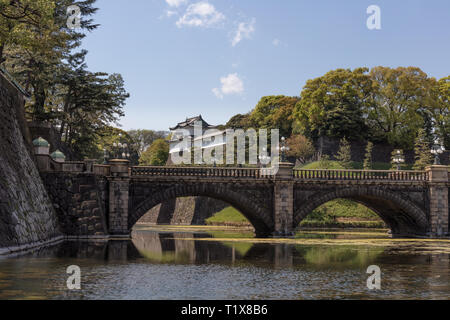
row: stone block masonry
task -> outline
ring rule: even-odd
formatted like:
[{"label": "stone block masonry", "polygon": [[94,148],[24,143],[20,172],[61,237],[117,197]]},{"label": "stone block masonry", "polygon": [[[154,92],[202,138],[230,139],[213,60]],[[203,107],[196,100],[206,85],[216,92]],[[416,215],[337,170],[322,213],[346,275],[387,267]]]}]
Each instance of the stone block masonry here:
[{"label": "stone block masonry", "polygon": [[0,71],[0,248],[13,247],[30,247],[37,243],[43,243],[61,236],[56,215],[44,186],[40,178],[39,173],[32,156],[29,144],[31,141],[24,117],[24,97],[18,88],[6,79]]},{"label": "stone block masonry", "polygon": [[275,189],[274,194],[275,199],[274,204],[275,208],[274,209],[275,236],[288,236],[292,234],[293,230],[293,205],[294,201],[293,196],[293,182],[280,182],[275,184],[274,189]]},{"label": "stone block masonry", "polygon": [[449,199],[448,176],[448,167],[435,165],[427,168],[430,177],[429,182],[429,199],[430,221],[430,229],[431,235],[441,237],[449,234]]},{"label": "stone block masonry", "polygon": [[107,188],[108,184],[106,178],[92,173],[56,173],[48,172],[41,175],[51,198],[57,213],[59,223],[63,232],[66,236],[83,238],[88,237],[105,237],[108,233],[107,219],[105,214],[106,210],[105,202],[106,204]]}]

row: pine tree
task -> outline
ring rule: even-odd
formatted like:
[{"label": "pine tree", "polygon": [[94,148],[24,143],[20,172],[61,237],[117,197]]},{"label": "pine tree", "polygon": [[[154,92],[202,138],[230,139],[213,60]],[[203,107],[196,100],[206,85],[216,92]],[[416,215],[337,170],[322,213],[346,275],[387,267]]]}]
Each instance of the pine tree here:
[{"label": "pine tree", "polygon": [[424,170],[426,166],[430,166],[433,162],[433,157],[430,151],[430,147],[426,137],[426,133],[424,129],[419,129],[417,137],[415,141],[415,162],[413,168],[415,170]]},{"label": "pine tree", "polygon": [[373,143],[369,141],[367,145],[366,150],[363,167],[364,170],[371,170],[372,168],[372,159]]},{"label": "pine tree", "polygon": [[340,140],[340,143],[339,150],[337,155],[336,158],[344,169],[351,169],[351,147],[349,142],[344,138]]}]

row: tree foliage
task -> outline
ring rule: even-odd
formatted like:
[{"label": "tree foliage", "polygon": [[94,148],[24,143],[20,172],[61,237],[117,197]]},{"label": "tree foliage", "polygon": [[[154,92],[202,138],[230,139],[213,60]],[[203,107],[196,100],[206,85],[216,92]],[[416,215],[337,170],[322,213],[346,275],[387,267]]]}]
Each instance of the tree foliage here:
[{"label": "tree foliage", "polygon": [[329,72],[323,76],[312,80],[308,80],[301,94],[301,99],[297,104],[295,110],[295,115],[300,132],[311,138],[315,139],[324,136],[340,138],[346,137],[350,137],[355,140],[359,139],[366,138],[367,130],[363,117],[364,111],[367,107],[367,101],[370,91],[371,85],[370,80],[367,74],[368,69],[364,68],[360,68],[353,71],[346,69],[339,69]]},{"label": "tree foliage", "polygon": [[152,144],[155,140],[165,138],[168,136],[168,132],[162,131],[144,130],[138,129],[140,130],[132,130],[128,131],[128,135],[133,139],[134,143],[136,146],[136,148],[140,155],[146,151]]},{"label": "tree foliage", "polygon": [[298,101],[298,97],[289,97],[281,95],[279,96],[270,96],[262,97],[250,115],[249,119],[251,124],[254,124],[255,128],[278,129],[280,130],[280,136],[288,137],[292,134],[293,122],[294,118],[293,113],[295,106]]},{"label": "tree foliage", "polygon": [[347,139],[343,138],[342,138],[340,142],[340,144],[338,152],[336,156],[336,158],[342,167],[346,169],[350,169],[352,168],[351,163],[351,146]]},{"label": "tree foliage", "polygon": [[376,67],[370,70],[366,68],[333,70],[321,77],[308,81],[301,94],[301,98],[295,109],[295,122],[293,126],[301,133],[314,139],[324,136],[341,139],[345,137],[351,141],[365,139],[374,142],[387,143],[395,147],[411,150],[419,129],[423,128],[428,139],[430,139],[434,129],[445,142],[446,146],[450,148],[450,120],[449,115],[450,77],[444,78],[438,81],[429,77],[417,67],[400,68]]},{"label": "tree foliage", "polygon": [[371,170],[372,168],[372,159],[373,143],[369,141],[367,144],[365,152],[365,156],[363,165],[363,169],[366,170]]},{"label": "tree foliage", "polygon": [[84,61],[84,55],[78,60],[70,60],[70,64],[65,72],[59,80],[61,90],[57,91],[56,97],[60,103],[53,105],[52,112],[54,123],[58,124],[61,137],[64,142],[81,156],[85,156],[85,149],[89,149],[87,145],[90,141],[94,141],[100,129],[104,128],[117,121],[119,117],[124,115],[122,108],[129,95],[124,88],[124,83],[122,78],[119,74],[93,73],[87,70]]},{"label": "tree foliage", "polygon": [[[0,0],[0,63],[5,62],[4,49],[8,46],[19,46],[24,49],[29,50],[35,49],[40,40],[44,39],[49,42],[52,33],[55,29],[53,16],[55,9],[55,2],[46,0]],[[42,37],[37,37],[39,35]]]},{"label": "tree foliage", "polygon": [[[4,65],[32,96],[26,107],[30,119],[49,122],[59,130],[61,140],[77,154],[77,160],[97,153],[96,144],[101,131],[117,121],[123,114],[123,108],[125,101],[129,96],[124,87],[124,81],[120,75],[89,71],[85,63],[86,51],[78,50],[87,32],[95,30],[97,26],[90,17],[98,10],[94,6],[95,0],[76,1],[72,0],[0,0],[0,32],[1,48],[0,55],[4,61]],[[82,18],[79,29],[72,29],[67,26],[68,15],[67,10],[70,5],[77,5],[80,9]]]},{"label": "tree foliage", "polygon": [[249,128],[254,127],[254,125],[251,120],[250,115],[250,113],[246,114],[238,114],[234,116],[226,123],[225,127],[231,129],[241,129],[245,130]]},{"label": "tree foliage", "polygon": [[369,108],[367,110],[367,123],[373,139],[385,141],[392,145],[407,149],[411,149],[419,128],[423,128],[427,119],[429,109],[433,106],[434,102],[431,94],[433,86],[435,85],[435,80],[430,78],[422,71],[418,68],[412,67],[405,68],[401,67],[394,69],[383,67],[375,67],[370,72],[370,77],[372,81],[372,89]]},{"label": "tree foliage", "polygon": [[141,156],[139,161],[140,165],[163,166],[165,165],[168,159],[169,155],[169,144],[166,140],[162,139],[156,139],[152,144]]},{"label": "tree foliage", "polygon": [[315,149],[313,143],[309,139],[304,136],[300,134],[296,134],[287,139],[287,144],[290,149],[288,153],[288,156],[294,157],[304,163],[315,154]]},{"label": "tree foliage", "polygon": [[447,150],[450,150],[450,76],[448,76],[439,80],[434,88],[433,94],[436,98],[436,102],[434,106],[431,111],[434,124],[437,133],[442,139]]},{"label": "tree foliage", "polygon": [[415,152],[415,162],[413,168],[415,170],[424,170],[425,168],[433,163],[433,157],[431,153],[431,146],[426,136],[424,129],[419,129],[417,139],[416,137],[414,150]]}]

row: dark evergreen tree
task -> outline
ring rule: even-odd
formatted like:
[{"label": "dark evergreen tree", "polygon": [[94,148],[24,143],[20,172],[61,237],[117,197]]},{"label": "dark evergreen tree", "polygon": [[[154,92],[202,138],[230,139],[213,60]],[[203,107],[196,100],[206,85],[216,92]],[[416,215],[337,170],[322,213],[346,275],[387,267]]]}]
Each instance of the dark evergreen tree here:
[{"label": "dark evergreen tree", "polygon": [[364,157],[363,169],[366,170],[371,170],[372,168],[372,159],[373,143],[369,141],[366,147],[365,158]]}]

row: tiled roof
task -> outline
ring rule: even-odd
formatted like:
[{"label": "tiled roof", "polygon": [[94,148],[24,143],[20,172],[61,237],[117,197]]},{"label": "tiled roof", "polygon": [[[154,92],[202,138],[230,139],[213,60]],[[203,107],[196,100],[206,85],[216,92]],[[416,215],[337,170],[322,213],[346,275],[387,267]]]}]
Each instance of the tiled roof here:
[{"label": "tiled roof", "polygon": [[198,116],[190,118],[185,118],[187,119],[183,122],[178,123],[175,127],[170,128],[170,130],[174,130],[181,129],[192,126],[194,126],[195,122],[202,122],[202,127],[205,128],[210,128],[215,127],[210,125],[204,120],[203,119],[201,115]]}]

